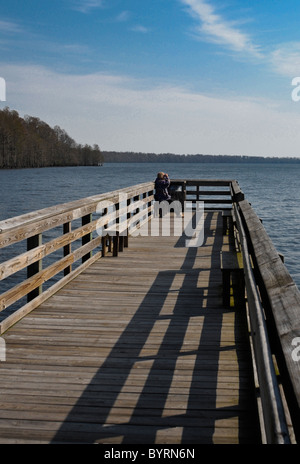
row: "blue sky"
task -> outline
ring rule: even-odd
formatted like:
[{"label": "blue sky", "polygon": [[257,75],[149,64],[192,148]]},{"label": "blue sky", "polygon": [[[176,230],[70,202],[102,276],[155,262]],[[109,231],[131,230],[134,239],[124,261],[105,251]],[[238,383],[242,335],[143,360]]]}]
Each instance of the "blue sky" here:
[{"label": "blue sky", "polygon": [[230,154],[270,156],[300,156],[300,102],[292,100],[292,80],[300,74],[300,34],[299,29],[300,3],[295,0],[143,0],[11,0],[7,2],[0,0],[0,76],[6,81],[6,102],[0,101],[0,108],[7,106],[18,111],[21,116],[28,114],[38,117],[52,126],[60,125],[79,143],[97,144],[104,150],[155,152]]}]

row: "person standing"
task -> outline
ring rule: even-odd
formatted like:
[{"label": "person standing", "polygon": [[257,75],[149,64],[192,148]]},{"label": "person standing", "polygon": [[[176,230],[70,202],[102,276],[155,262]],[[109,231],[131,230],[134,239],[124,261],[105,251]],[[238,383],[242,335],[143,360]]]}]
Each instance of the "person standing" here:
[{"label": "person standing", "polygon": [[160,202],[163,201],[167,201],[171,200],[171,196],[169,194],[168,189],[170,185],[170,180],[168,174],[161,172],[159,172],[155,181],[155,200]]}]

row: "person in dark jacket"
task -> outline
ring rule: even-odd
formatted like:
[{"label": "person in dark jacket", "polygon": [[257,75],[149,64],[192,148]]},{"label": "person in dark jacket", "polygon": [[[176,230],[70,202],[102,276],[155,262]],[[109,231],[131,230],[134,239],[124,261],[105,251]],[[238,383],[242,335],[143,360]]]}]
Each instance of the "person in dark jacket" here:
[{"label": "person in dark jacket", "polygon": [[161,172],[159,172],[155,181],[155,191],[156,189],[155,196],[155,200],[160,202],[163,201],[167,201],[171,199],[171,197],[169,194],[168,189],[170,185],[170,180],[168,174]]}]

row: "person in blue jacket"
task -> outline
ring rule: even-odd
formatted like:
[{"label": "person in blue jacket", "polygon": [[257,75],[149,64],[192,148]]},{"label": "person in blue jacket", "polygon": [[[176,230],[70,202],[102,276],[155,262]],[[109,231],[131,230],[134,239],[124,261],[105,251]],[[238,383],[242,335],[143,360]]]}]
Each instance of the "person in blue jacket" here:
[{"label": "person in blue jacket", "polygon": [[171,196],[169,194],[168,189],[170,185],[170,180],[168,174],[161,172],[159,172],[155,181],[155,200],[160,202],[163,201],[167,201],[171,200]]}]

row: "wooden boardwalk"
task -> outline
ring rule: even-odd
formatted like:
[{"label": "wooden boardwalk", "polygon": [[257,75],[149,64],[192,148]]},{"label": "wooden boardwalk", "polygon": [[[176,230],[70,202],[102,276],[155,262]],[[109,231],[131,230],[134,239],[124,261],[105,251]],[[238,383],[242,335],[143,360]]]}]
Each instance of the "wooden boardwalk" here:
[{"label": "wooden boardwalk", "polygon": [[0,443],[96,443],[151,444],[258,443],[260,439],[245,313],[237,304],[228,308],[223,308],[220,263],[220,251],[230,249],[229,237],[222,234],[222,214],[218,212],[205,212],[205,242],[200,248],[186,248],[184,237],[139,237],[130,239],[129,247],[116,258],[109,256],[100,259],[51,298],[8,330],[3,337],[6,343],[6,362],[0,363],[1,404],[0,409]]}]

